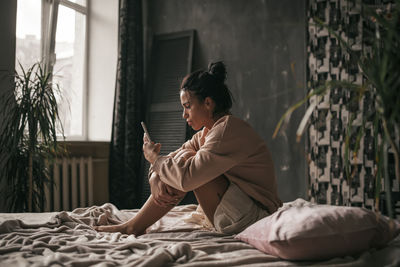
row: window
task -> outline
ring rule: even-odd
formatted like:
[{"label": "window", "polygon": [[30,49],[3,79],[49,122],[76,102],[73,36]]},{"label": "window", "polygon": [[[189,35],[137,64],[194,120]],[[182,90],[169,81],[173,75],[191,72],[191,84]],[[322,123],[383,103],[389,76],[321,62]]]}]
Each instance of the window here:
[{"label": "window", "polygon": [[26,68],[39,61],[45,63],[48,69],[53,72],[53,78],[54,82],[58,83],[61,89],[61,96],[58,95],[60,116],[64,127],[64,133],[68,140],[79,139],[86,139],[86,103],[86,34],[87,30],[86,26],[87,8],[86,0],[38,0],[34,1],[30,0],[18,0],[17,15],[17,26],[16,61],[19,62]]},{"label": "window", "polygon": [[22,0],[18,0],[17,17],[16,42],[16,66],[19,71],[19,64],[20,62],[25,69],[41,59],[41,5],[40,1]]}]

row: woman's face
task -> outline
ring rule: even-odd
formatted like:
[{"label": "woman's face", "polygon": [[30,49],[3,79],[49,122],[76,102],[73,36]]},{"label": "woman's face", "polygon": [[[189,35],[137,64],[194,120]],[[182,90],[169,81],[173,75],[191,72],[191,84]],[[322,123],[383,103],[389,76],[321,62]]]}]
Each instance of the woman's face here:
[{"label": "woman's face", "polygon": [[214,102],[211,98],[207,97],[203,102],[199,101],[198,97],[191,93],[187,90],[181,90],[180,95],[181,104],[183,108],[183,117],[189,125],[195,130],[200,130],[203,126],[209,129],[213,126],[214,122],[212,114],[213,114]]}]

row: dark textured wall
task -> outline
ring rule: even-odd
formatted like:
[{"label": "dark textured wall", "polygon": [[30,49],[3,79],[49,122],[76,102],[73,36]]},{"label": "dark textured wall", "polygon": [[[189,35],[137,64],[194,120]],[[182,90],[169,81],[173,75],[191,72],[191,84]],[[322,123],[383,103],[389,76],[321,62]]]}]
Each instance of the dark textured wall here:
[{"label": "dark textured wall", "polygon": [[305,95],[305,70],[306,58],[305,54],[306,24],[305,12],[306,0],[290,0],[277,1],[245,0],[150,0],[145,2],[146,16],[146,33],[149,37],[153,34],[169,33],[186,30],[195,29],[197,34],[195,41],[193,60],[193,70],[206,67],[209,61],[223,60],[227,64],[228,76],[227,83],[236,99],[233,110],[233,114],[249,122],[264,139],[271,150],[275,164],[278,180],[279,192],[283,201],[288,201],[300,197],[306,198],[306,170],[305,147],[304,143],[297,144],[295,140],[295,134],[302,112],[295,113],[285,131],[273,140],[272,135],[275,127],[281,116],[287,108]]}]

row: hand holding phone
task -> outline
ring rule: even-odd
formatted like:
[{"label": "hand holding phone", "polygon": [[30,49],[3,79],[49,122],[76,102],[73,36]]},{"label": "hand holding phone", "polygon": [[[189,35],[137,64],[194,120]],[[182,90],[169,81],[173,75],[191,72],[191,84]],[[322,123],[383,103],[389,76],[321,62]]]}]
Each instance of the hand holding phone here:
[{"label": "hand holding phone", "polygon": [[144,131],[147,136],[147,138],[150,142],[151,144],[152,142],[150,135],[144,122],[142,120],[141,124]]},{"label": "hand holding phone", "polygon": [[141,122],[142,127],[145,133],[146,137],[149,142],[144,142],[143,145],[143,153],[146,160],[152,164],[154,164],[155,161],[159,155],[161,147],[161,144],[157,143],[158,144],[154,144],[149,134],[146,126],[144,122]]}]

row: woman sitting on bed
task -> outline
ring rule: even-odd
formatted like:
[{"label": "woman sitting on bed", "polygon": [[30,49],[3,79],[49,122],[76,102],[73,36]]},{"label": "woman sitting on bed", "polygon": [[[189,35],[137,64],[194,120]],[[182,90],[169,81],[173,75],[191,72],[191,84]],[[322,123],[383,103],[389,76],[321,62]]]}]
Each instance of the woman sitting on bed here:
[{"label": "woman sitting on bed", "polygon": [[228,234],[238,233],[258,220],[276,211],[282,204],[277,194],[277,183],[274,171],[273,161],[265,143],[249,124],[238,118],[231,115],[232,100],[230,91],[225,84],[226,70],[222,62],[210,63],[208,71],[197,71],[190,74],[183,79],[180,90],[180,98],[183,109],[183,117],[194,130],[200,130],[180,148],[166,156],[159,156],[161,144],[152,143],[144,136],[143,152],[145,157],[151,164],[149,172],[149,182],[152,194],[134,218],[120,225],[100,226],[94,228],[99,231],[112,232],[119,232],[138,235],[145,233],[146,229],[162,217],[176,205],[180,202],[188,191],[193,191],[205,215],[214,226],[217,231]]}]

